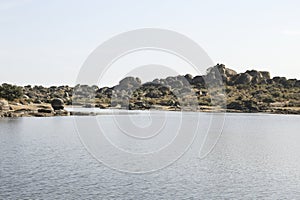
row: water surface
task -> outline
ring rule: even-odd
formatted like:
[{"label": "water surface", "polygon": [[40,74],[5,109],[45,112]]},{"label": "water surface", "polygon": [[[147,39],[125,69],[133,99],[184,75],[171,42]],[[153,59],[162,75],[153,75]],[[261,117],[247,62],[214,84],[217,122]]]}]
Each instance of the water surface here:
[{"label": "water surface", "polygon": [[[80,198],[117,199],[220,199],[228,198],[249,199],[257,198],[272,199],[300,199],[300,193],[300,116],[290,115],[244,114],[227,114],[225,126],[219,141],[212,152],[205,159],[199,159],[197,154],[191,150],[175,163],[168,167],[152,173],[140,174],[123,173],[109,168],[92,157],[80,142],[72,117],[30,118],[0,119],[0,199],[76,199]],[[111,120],[112,115],[98,116]],[[177,115],[174,111],[173,117],[175,121]],[[208,116],[207,112],[202,114]]]}]

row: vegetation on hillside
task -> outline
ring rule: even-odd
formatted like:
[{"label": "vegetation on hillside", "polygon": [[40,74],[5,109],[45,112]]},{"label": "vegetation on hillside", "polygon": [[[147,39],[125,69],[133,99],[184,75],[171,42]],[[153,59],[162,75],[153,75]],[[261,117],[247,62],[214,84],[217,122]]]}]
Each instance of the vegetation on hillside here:
[{"label": "vegetation on hillside", "polygon": [[23,91],[22,87],[17,86],[5,83],[4,82],[1,86],[0,84],[0,98],[2,98],[8,100],[8,101],[12,101],[16,99],[20,99],[23,95]]}]

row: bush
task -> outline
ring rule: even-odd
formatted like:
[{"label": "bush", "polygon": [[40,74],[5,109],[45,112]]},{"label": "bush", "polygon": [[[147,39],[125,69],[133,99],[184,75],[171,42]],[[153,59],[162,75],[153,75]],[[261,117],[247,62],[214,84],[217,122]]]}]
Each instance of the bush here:
[{"label": "bush", "polygon": [[262,101],[265,103],[273,103],[276,101],[270,96],[266,96],[265,99],[264,97]]},{"label": "bush", "polygon": [[23,95],[23,93],[22,88],[17,86],[4,83],[0,87],[0,98],[3,98],[9,101],[13,101],[14,100],[22,97]]},{"label": "bush", "polygon": [[271,93],[273,97],[278,98],[278,97],[282,97],[282,93],[277,91],[272,93]]}]

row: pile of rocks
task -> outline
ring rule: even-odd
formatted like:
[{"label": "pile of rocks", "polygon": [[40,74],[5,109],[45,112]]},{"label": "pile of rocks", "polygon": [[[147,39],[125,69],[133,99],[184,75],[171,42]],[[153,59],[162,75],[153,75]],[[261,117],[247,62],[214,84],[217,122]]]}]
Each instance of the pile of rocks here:
[{"label": "pile of rocks", "polygon": [[[294,79],[288,79],[284,77],[275,77],[271,78],[270,73],[265,71],[249,70],[243,73],[238,73],[222,64],[218,64],[208,69],[206,75],[201,75],[193,76],[189,74],[169,77],[160,79],[156,79],[150,82],[142,83],[140,79],[135,77],[127,77],[123,79],[114,87],[103,87],[84,85],[76,85],[75,87],[63,86],[53,86],[49,87],[37,86],[29,86],[21,87],[22,93],[22,97],[9,102],[3,99],[0,100],[0,114],[3,115],[8,113],[22,115],[39,115],[43,116],[64,115],[68,114],[64,109],[64,105],[74,105],[86,107],[98,107],[102,109],[109,108],[132,109],[148,109],[183,110],[196,106],[212,106],[213,104],[211,97],[216,95],[215,101],[222,102],[222,98],[226,95],[228,96],[227,109],[238,110],[245,112],[268,110],[268,104],[275,101],[286,102],[285,105],[293,105],[297,106],[300,101],[299,92],[300,84],[300,80]],[[226,93],[222,89],[226,90]]]},{"label": "pile of rocks", "polygon": [[34,103],[24,105],[24,104],[13,102],[8,102],[7,100],[1,99],[0,100],[0,117],[28,117],[32,116],[39,117],[62,116],[66,116],[71,114],[68,111],[64,110],[64,102],[60,99],[53,99],[51,103],[51,104],[44,103],[32,104]]}]

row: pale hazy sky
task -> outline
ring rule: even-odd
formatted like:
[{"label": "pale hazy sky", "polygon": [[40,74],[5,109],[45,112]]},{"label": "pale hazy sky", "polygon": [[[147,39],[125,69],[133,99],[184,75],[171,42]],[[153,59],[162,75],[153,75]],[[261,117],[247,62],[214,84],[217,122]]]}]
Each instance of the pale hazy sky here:
[{"label": "pale hazy sky", "polygon": [[108,0],[104,1],[52,0],[45,1],[31,0],[0,0],[0,82],[8,82],[16,84],[36,84],[49,85],[74,84],[78,71],[87,57],[98,45],[117,34],[139,28],[160,28],[172,30],[183,34],[195,41],[205,50],[215,63],[221,63],[240,72],[250,69],[266,70],[271,72],[272,76],[281,75],[290,78],[300,78],[300,1],[296,0],[246,0],[218,0],[191,0],[187,1],[181,0]]}]

